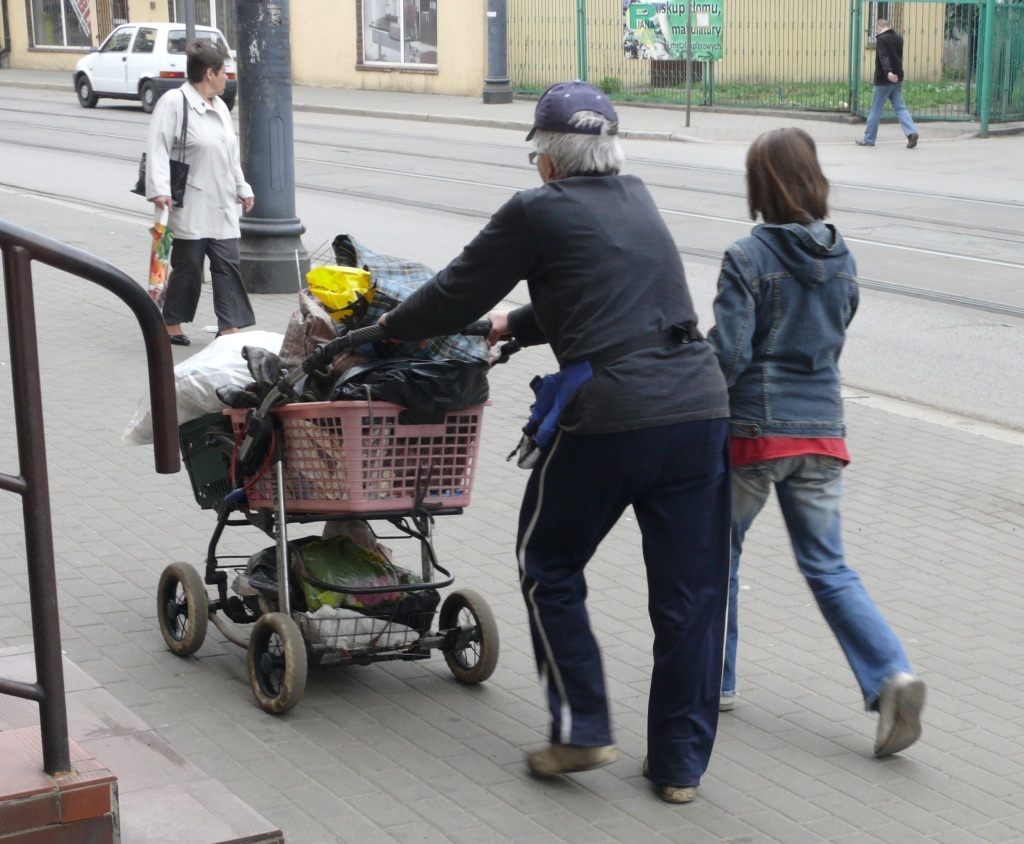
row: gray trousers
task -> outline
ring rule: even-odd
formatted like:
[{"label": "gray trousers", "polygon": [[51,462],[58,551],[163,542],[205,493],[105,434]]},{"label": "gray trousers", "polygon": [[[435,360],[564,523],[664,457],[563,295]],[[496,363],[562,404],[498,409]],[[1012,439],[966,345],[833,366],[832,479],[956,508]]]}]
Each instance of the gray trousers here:
[{"label": "gray trousers", "polygon": [[212,283],[213,303],[219,331],[255,325],[255,316],[240,275],[238,245],[238,239],[207,239],[190,240],[174,238],[170,257],[170,271],[163,310],[165,324],[174,325],[194,321],[201,290],[204,260],[209,257]]}]

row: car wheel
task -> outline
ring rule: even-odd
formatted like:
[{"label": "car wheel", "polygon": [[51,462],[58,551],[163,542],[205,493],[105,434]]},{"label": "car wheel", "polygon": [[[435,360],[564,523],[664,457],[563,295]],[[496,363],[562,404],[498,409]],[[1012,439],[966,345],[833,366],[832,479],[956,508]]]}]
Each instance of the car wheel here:
[{"label": "car wheel", "polygon": [[159,97],[156,87],[152,81],[148,80],[142,84],[140,91],[140,99],[143,110],[147,114],[151,114]]},{"label": "car wheel", "polygon": [[90,80],[83,74],[77,81],[76,88],[78,99],[82,108],[92,108],[96,106],[98,98],[93,89]]}]

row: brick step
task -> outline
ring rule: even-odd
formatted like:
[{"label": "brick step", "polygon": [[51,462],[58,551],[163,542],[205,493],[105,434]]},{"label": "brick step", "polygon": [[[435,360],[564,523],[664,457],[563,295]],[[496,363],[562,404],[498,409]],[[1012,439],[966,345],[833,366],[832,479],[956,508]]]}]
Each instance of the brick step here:
[{"label": "brick step", "polygon": [[[43,773],[37,703],[0,695],[0,833],[0,844],[244,844],[284,844],[284,834],[224,786],[190,762],[75,665],[65,658],[64,670],[73,773],[55,778]],[[0,648],[0,677],[35,683],[35,664],[31,648]]]}]

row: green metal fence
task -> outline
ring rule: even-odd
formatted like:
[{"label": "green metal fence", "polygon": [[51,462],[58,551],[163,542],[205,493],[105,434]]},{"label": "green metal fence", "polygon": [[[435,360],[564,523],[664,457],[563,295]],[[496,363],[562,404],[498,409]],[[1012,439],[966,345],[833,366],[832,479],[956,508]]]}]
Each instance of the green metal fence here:
[{"label": "green metal fence", "polygon": [[[690,92],[693,104],[788,110],[826,111],[865,115],[871,103],[875,21],[885,17],[904,38],[907,76],[903,95],[916,119],[1004,121],[1024,118],[1024,0],[904,0],[895,3],[866,0],[719,0],[724,20],[723,58],[716,62],[694,62]],[[686,102],[688,62],[675,51],[663,59],[635,58],[652,52],[634,38],[628,28],[629,6],[639,0],[508,0],[509,68],[514,87],[522,93],[538,93],[553,82],[573,77],[587,79],[621,101]],[[685,10],[686,0],[645,0],[660,9]],[[691,0],[693,10],[714,5]]]}]

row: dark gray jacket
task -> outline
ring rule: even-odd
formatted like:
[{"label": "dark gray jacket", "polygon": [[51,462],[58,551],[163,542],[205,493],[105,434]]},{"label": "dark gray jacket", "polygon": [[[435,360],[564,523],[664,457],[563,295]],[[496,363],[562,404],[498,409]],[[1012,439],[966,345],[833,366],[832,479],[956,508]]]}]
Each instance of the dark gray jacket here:
[{"label": "dark gray jacket", "polygon": [[[455,260],[390,314],[388,326],[399,339],[418,339],[452,332],[480,317],[503,300],[522,278],[528,281],[531,303],[511,313],[511,331],[526,345],[549,342],[560,365],[591,359],[640,336],[656,336],[674,324],[697,320],[676,246],[644,184],[634,176],[584,176],[555,181],[512,197]],[[562,414],[562,428],[579,433],[604,433],[729,416],[725,384],[709,343],[695,342],[633,351],[594,374]]]}]

